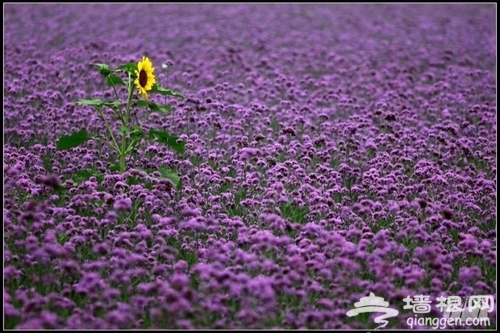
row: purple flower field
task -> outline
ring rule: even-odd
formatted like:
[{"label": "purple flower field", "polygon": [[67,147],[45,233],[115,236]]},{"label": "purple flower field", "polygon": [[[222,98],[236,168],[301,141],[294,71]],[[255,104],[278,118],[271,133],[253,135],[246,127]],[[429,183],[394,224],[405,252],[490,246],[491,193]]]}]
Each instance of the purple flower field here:
[{"label": "purple flower field", "polygon": [[[497,281],[496,149],[496,5],[342,5],[338,4],[172,5],[161,4],[83,5],[70,4],[38,5],[4,4],[4,328],[31,329],[285,328],[294,329],[375,329],[377,314],[346,315],[362,297],[374,293],[400,312],[384,328],[409,329],[408,320],[416,315],[403,299],[420,295],[429,295],[433,308],[422,316],[441,318],[445,315],[436,306],[438,297],[492,295],[495,305],[487,315],[491,323],[472,327],[496,328]],[[141,60],[142,55],[151,58],[158,83],[185,95],[184,99],[152,95],[151,100],[172,105],[171,115],[153,114],[147,126],[167,131],[187,142],[184,155],[157,143],[144,144],[130,157],[127,172],[109,171],[117,156],[106,146],[93,140],[67,151],[56,151],[58,137],[80,129],[105,134],[105,126],[92,107],[74,105],[79,98],[114,98],[93,63],[114,65]],[[157,167],[176,168],[182,182],[182,189],[161,178]],[[141,117],[144,110],[136,109],[132,117]],[[115,125],[112,112],[105,115]]]}]

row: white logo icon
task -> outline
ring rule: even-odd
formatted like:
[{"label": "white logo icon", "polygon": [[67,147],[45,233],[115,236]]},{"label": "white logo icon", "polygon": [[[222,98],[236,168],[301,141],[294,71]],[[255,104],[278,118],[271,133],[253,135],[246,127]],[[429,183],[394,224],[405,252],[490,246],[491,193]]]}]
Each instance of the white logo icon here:
[{"label": "white logo icon", "polygon": [[388,308],[389,304],[388,302],[385,302],[383,298],[375,296],[372,292],[368,297],[361,298],[359,302],[355,303],[354,305],[356,309],[351,310],[346,313],[347,316],[352,317],[357,315],[361,313],[371,312],[372,313],[381,312],[386,313],[375,318],[374,321],[377,324],[383,324],[374,329],[377,330],[384,327],[388,324],[387,318],[396,317],[399,313],[399,311],[391,308]]}]

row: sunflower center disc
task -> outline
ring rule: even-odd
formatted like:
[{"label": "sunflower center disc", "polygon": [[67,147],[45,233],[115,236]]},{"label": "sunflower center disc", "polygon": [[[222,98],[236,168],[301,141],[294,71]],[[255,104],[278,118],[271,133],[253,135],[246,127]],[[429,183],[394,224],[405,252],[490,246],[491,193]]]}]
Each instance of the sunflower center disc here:
[{"label": "sunflower center disc", "polygon": [[148,80],[147,73],[143,70],[141,70],[139,74],[139,84],[143,87],[145,87],[147,84]]}]

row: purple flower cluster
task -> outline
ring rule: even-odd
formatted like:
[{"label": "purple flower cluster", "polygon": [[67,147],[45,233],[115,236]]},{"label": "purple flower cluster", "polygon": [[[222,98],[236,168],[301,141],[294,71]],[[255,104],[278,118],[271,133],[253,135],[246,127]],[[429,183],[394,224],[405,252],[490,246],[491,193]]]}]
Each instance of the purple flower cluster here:
[{"label": "purple flower cluster", "polygon": [[[300,5],[296,4],[214,5],[63,5],[5,5],[4,124],[4,311],[5,328],[30,329],[256,328],[373,329],[373,316],[347,317],[355,302],[372,292],[400,311],[388,328],[408,329],[406,319],[415,315],[404,308],[404,297],[417,295],[448,296],[496,295],[496,18],[494,5]],[[90,133],[105,133],[106,128],[92,108],[75,106],[74,101],[81,98],[113,99],[92,63],[104,63],[114,66],[139,59],[144,54],[152,59],[159,84],[185,94],[185,100],[151,96],[155,102],[172,104],[172,115],[152,114],[148,127],[165,129],[186,142],[186,154],[180,155],[155,142],[139,148],[126,164],[131,168],[122,174],[109,170],[117,158],[107,146],[93,140],[68,151],[55,151],[57,137],[84,128]],[[184,185],[179,191],[160,175],[158,167],[176,168]],[[118,122],[108,110],[105,115],[118,130]],[[496,327],[496,307],[490,315],[491,327]],[[443,316],[433,308],[429,316]],[[143,109],[132,116],[143,117]]]}]

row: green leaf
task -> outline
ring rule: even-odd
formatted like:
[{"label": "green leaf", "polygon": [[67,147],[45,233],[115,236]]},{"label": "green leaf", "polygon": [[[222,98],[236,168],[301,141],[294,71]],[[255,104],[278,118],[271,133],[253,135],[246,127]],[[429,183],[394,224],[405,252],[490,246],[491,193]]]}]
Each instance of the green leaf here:
[{"label": "green leaf", "polygon": [[99,182],[103,180],[103,174],[95,170],[81,170],[74,173],[69,177],[73,180],[78,184],[94,176]]},{"label": "green leaf", "polygon": [[58,151],[62,150],[66,150],[71,148],[76,147],[91,139],[91,138],[85,129],[80,131],[79,131],[72,134],[68,136],[64,136],[60,137],[56,148]]},{"label": "green leaf", "polygon": [[104,101],[100,99],[94,99],[90,100],[84,99],[82,99],[75,102],[75,104],[81,106],[81,105],[96,106],[94,107],[107,106],[112,108],[115,107],[119,107],[121,104],[121,102],[117,100],[113,101]]},{"label": "green leaf", "polygon": [[136,106],[141,107],[148,107],[150,103],[150,102],[143,100],[139,100],[136,102]]},{"label": "green leaf", "polygon": [[118,66],[116,70],[118,71],[122,71],[133,74],[134,75],[138,68],[138,63],[136,62],[130,62],[123,65]]},{"label": "green leaf", "polygon": [[61,200],[61,196],[62,198],[66,192],[66,188],[63,186],[58,186],[58,187],[54,189],[54,192],[59,195],[59,196]]},{"label": "green leaf", "polygon": [[150,92],[157,93],[164,95],[166,95],[180,98],[184,98],[185,97],[181,94],[173,91],[169,89],[166,89],[156,84],[154,84]]},{"label": "green leaf", "polygon": [[106,79],[109,86],[121,85],[125,86],[125,84],[123,80],[119,77],[113,74],[109,75],[108,75]]},{"label": "green leaf", "polygon": [[130,186],[140,184],[140,181],[135,177],[129,177],[126,181],[126,183]]},{"label": "green leaf", "polygon": [[90,100],[86,99],[82,99],[75,102],[76,104],[77,105],[82,106],[80,105],[97,106],[103,106],[105,102],[100,99],[94,99]]},{"label": "green leaf", "polygon": [[183,181],[184,180],[180,179],[178,185],[177,184],[176,188],[179,192],[182,188],[183,186]]},{"label": "green leaf", "polygon": [[167,114],[171,114],[171,106],[167,105],[157,105],[155,103],[153,107],[151,107],[152,111],[156,112],[160,112],[169,115]]},{"label": "green leaf", "polygon": [[148,107],[154,112],[160,112],[166,114],[171,114],[171,106],[169,105],[159,105],[153,102],[143,101],[145,100],[140,100],[136,102],[136,106],[143,107]]},{"label": "green leaf", "polygon": [[122,126],[122,128],[121,126],[118,130],[118,132],[125,134],[131,133],[132,131],[133,130],[127,127]]},{"label": "green leaf", "polygon": [[111,69],[110,68],[107,64],[99,63],[95,63],[94,65],[98,67],[101,75],[106,77],[107,76],[111,73]]},{"label": "green leaf", "polygon": [[70,238],[71,237],[67,235],[63,232],[60,232],[56,234],[57,240],[60,245],[62,245],[66,243]]},{"label": "green leaf", "polygon": [[108,101],[103,103],[103,105],[107,106],[111,108],[116,108],[120,106],[121,104],[121,102],[117,100],[113,101]]},{"label": "green leaf", "polygon": [[176,171],[167,167],[161,166],[158,169],[158,170],[163,178],[165,178],[169,180],[173,183],[174,187],[178,189],[179,186],[181,182],[181,180],[179,176]]},{"label": "green leaf", "polygon": [[110,171],[120,171],[120,165],[118,164],[113,164],[115,165],[111,165],[109,168]]},{"label": "green leaf", "polygon": [[144,136],[144,134],[141,128],[137,125],[135,125],[134,128],[130,134],[133,141],[136,141],[140,139]]},{"label": "green leaf", "polygon": [[122,126],[117,130],[121,133],[135,135],[133,134],[137,135],[139,134],[139,135],[143,134],[142,130],[141,129],[138,125],[135,125],[132,129],[127,127]]},{"label": "green leaf", "polygon": [[158,112],[166,114],[171,114],[171,106],[167,105],[159,105],[153,102],[150,102],[148,106],[154,112]]},{"label": "green leaf", "polygon": [[94,175],[94,172],[87,170],[80,170],[73,175],[73,180],[74,180],[79,183],[82,181],[83,181],[87,180]]},{"label": "green leaf", "polygon": [[169,135],[166,131],[162,130],[158,130],[150,129],[149,134],[150,138],[155,140],[168,146],[173,149],[179,153],[184,153],[185,149],[185,142],[177,142],[178,138],[174,136]]}]

